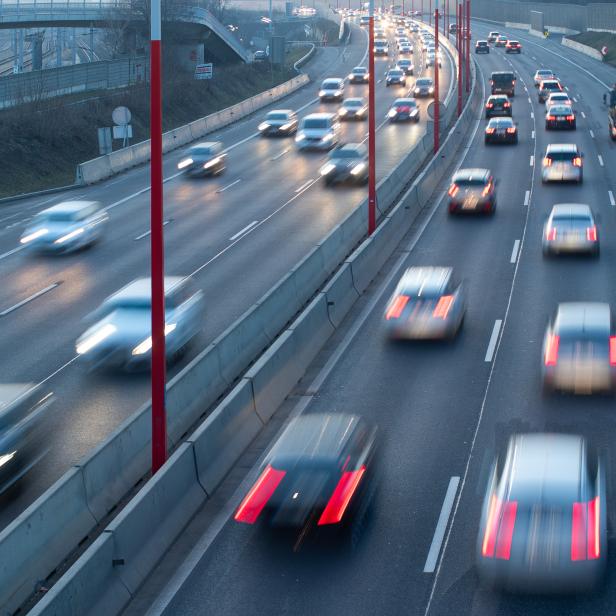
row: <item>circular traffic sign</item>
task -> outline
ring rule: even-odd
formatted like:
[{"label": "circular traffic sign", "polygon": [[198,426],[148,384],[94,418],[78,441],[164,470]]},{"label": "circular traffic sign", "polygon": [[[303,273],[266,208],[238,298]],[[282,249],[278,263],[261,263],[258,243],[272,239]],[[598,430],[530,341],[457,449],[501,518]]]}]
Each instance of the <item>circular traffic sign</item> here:
[{"label": "circular traffic sign", "polygon": [[132,116],[130,111],[127,107],[123,106],[119,106],[114,109],[112,113],[112,118],[115,124],[120,126],[124,126],[129,124]]},{"label": "circular traffic sign", "polygon": [[[433,101],[428,105],[427,109],[427,113],[430,118],[430,119],[434,119],[435,106],[435,102]],[[442,117],[445,111],[445,107],[443,103],[439,101],[439,116]]]}]

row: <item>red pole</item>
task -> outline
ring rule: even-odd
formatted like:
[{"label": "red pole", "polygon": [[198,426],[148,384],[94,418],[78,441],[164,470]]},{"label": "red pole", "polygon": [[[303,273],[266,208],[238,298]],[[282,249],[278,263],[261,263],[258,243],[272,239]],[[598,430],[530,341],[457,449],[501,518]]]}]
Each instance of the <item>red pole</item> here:
[{"label": "red pole", "polygon": [[440,117],[439,108],[439,40],[438,21],[439,15],[438,0],[436,0],[434,14],[435,30],[435,52],[434,75],[434,153],[436,154],[439,148]]},{"label": "red pole", "polygon": [[470,91],[470,41],[471,37],[470,28],[470,6],[471,8],[470,0],[466,0],[466,62],[466,92],[469,93]]},{"label": "red pole", "polygon": [[458,118],[462,112],[462,86],[463,76],[462,69],[464,60],[463,39],[462,34],[463,12],[463,4],[457,4],[457,15],[456,19],[457,25],[457,29],[456,33],[458,53],[458,99],[457,104]]},{"label": "red pole", "polygon": [[369,135],[368,139],[369,159],[368,209],[368,234],[370,235],[376,230],[376,197],[375,146],[375,77],[374,54],[374,0],[371,0],[370,7],[369,36]]},{"label": "red pole", "polygon": [[167,457],[166,436],[165,386],[166,380],[165,337],[164,266],[163,207],[162,138],[161,17],[161,7],[160,0],[153,0],[151,4],[151,46],[150,53],[151,75],[150,79],[151,139],[151,297],[152,308],[151,313],[152,353],[151,364],[152,424],[152,474],[156,473],[164,463]]}]

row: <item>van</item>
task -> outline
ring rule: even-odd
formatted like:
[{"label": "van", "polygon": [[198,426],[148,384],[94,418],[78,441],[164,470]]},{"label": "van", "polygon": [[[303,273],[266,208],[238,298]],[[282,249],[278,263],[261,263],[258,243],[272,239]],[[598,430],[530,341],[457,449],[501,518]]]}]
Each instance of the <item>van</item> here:
[{"label": "van", "polygon": [[506,94],[510,97],[515,97],[515,88],[516,78],[514,73],[510,71],[498,71],[492,73],[490,81],[491,89],[491,94]]}]

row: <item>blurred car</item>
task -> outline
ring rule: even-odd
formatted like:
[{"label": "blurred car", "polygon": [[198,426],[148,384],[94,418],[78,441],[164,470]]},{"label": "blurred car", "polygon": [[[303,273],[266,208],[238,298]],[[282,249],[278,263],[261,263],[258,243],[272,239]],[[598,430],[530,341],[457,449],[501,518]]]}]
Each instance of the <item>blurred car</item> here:
[{"label": "blurred car", "polygon": [[[425,66],[428,67],[432,67],[434,66],[436,57],[434,52],[432,51],[428,51],[426,52],[425,61]],[[440,55],[439,55],[438,60],[438,64],[440,68],[442,65],[442,61]]]},{"label": "blurred car", "polygon": [[177,166],[179,170],[192,177],[199,176],[218,175],[224,172],[226,168],[226,155],[223,151],[223,144],[217,141],[215,142],[203,142],[192,146],[187,150]]},{"label": "blurred car", "polygon": [[574,181],[579,183],[583,183],[583,154],[576,144],[549,144],[542,162],[542,183],[556,181],[561,182]]},{"label": "blurred car", "polygon": [[358,416],[343,414],[304,414],[291,420],[265,458],[256,481],[244,498],[234,514],[234,521],[245,524],[261,523],[274,528],[288,528],[329,533],[333,531],[351,532],[350,539],[355,542],[364,516],[373,498],[376,476],[376,429]]},{"label": "blurred car", "polygon": [[616,338],[610,304],[594,302],[573,302],[559,304],[555,315],[548,325],[543,344],[543,353],[542,372],[544,391],[549,392],[555,390],[577,394],[613,393],[616,380]]},{"label": "blurred car", "polygon": [[481,40],[477,40],[475,46],[475,52],[476,54],[483,53],[490,53],[490,48],[488,42],[489,41]]},{"label": "blurred car", "polygon": [[53,400],[52,394],[40,386],[33,383],[0,383],[0,494],[4,493],[21,479],[37,464],[41,461],[50,448],[46,430],[48,409]]},{"label": "blurred car", "polygon": [[262,123],[258,124],[258,129],[263,136],[285,136],[293,134],[297,131],[298,123],[297,115],[294,111],[285,109],[273,110],[267,113]]},{"label": "blurred car", "polygon": [[92,245],[101,238],[108,221],[108,216],[101,203],[96,201],[66,201],[41,211],[35,216],[20,238],[20,243],[35,251],[45,252],[64,253],[78,250]]},{"label": "blurred car", "polygon": [[362,15],[361,17],[360,15],[360,27],[368,27],[370,23],[370,17],[366,15]]},{"label": "blurred car", "polygon": [[319,92],[319,97],[321,102],[333,102],[342,100],[344,95],[344,80],[337,78],[327,78],[322,83]]},{"label": "blurred car", "polygon": [[457,32],[457,24],[455,23],[451,24],[450,24],[448,29],[450,35],[455,35]]},{"label": "blurred car", "polygon": [[496,39],[494,43],[495,47],[506,47],[508,40],[506,36],[500,35],[496,38]]},{"label": "blurred car", "polygon": [[413,54],[413,47],[410,42],[402,42],[399,46],[399,51],[400,55],[409,55]]},{"label": "blurred car", "polygon": [[268,56],[265,50],[258,50],[254,52],[253,57],[253,61],[256,62],[264,62],[268,60]]},{"label": "blurred car", "polygon": [[[105,368],[117,368],[125,370],[141,370],[150,368],[152,343],[151,332],[151,278],[140,278],[130,283],[105,300],[99,309],[90,316],[90,320],[97,321],[79,337],[76,343],[76,352],[90,369]],[[194,289],[192,282],[188,277],[166,276],[164,280],[165,306],[165,341],[167,362],[180,356],[202,328],[203,306],[204,302],[202,292]]]},{"label": "blurred car", "polygon": [[505,52],[508,53],[516,53],[520,54],[522,50],[522,47],[519,41],[514,41],[510,40],[506,43],[505,48]]},{"label": "blurred car", "polygon": [[401,86],[406,86],[406,76],[404,71],[397,68],[388,70],[386,77],[385,83],[386,87],[394,85]]},{"label": "blurred car", "polygon": [[327,162],[320,168],[320,174],[323,178],[326,185],[345,182],[359,184],[365,184],[368,180],[369,169],[367,148],[362,144],[356,143],[349,143],[338,146],[330,152]]},{"label": "blurred car", "polygon": [[369,75],[368,68],[359,66],[361,67],[354,67],[348,77],[349,83],[354,84],[368,84],[369,80]]},{"label": "blurred car", "polygon": [[485,130],[485,134],[484,138],[485,144],[497,144],[501,143],[514,144],[518,144],[518,137],[517,128],[510,117],[492,117],[489,121]]},{"label": "blurred car", "polygon": [[515,74],[511,71],[495,71],[491,73],[490,85],[491,87],[491,94],[505,94],[512,98],[515,96],[515,89],[516,79]]},{"label": "blurred car", "polygon": [[414,66],[411,60],[407,59],[399,59],[395,67],[402,70],[406,76],[413,76],[414,72]]},{"label": "blurred car", "polygon": [[305,116],[301,121],[295,139],[295,143],[300,150],[311,149],[328,150],[335,146],[339,138],[339,124],[335,115],[330,113],[315,113]]},{"label": "blurred car", "polygon": [[344,100],[338,111],[338,116],[340,120],[362,120],[366,119],[368,108],[367,103],[361,98],[349,98]]},{"label": "blurred car", "polygon": [[488,36],[486,40],[490,43],[495,43],[498,37],[499,38],[500,37],[500,33],[496,31],[491,31]]},{"label": "blurred car", "polygon": [[476,213],[480,212],[492,214],[496,207],[496,198],[495,189],[496,181],[488,169],[469,168],[459,170],[452,176],[452,183],[448,191],[448,210],[450,214],[457,213],[461,211],[465,213]]},{"label": "blurred car", "polygon": [[563,91],[558,91],[549,95],[547,99],[545,104],[547,110],[553,105],[567,105],[573,108],[573,103],[569,96],[567,92]]},{"label": "blurred car", "polygon": [[562,253],[588,253],[594,256],[599,256],[600,248],[597,226],[590,207],[584,204],[555,204],[544,226],[543,239],[543,254],[547,256]]},{"label": "blurred car", "polygon": [[434,83],[432,79],[427,77],[417,78],[413,91],[414,97],[434,97]]},{"label": "blurred car", "polygon": [[555,129],[565,129],[576,130],[576,117],[571,106],[558,104],[554,104],[548,108],[545,117],[545,126],[546,130]]},{"label": "blurred car", "polygon": [[541,82],[538,88],[538,99],[539,103],[545,103],[550,94],[562,91],[563,87],[557,79],[548,79]]},{"label": "blurred car", "polygon": [[492,95],[489,96],[485,106],[485,118],[488,119],[494,116],[512,116],[512,108],[511,103],[506,95]]},{"label": "blurred car", "polygon": [[411,121],[418,123],[420,119],[420,111],[417,102],[414,98],[399,98],[394,101],[387,115],[387,116],[391,122],[407,121]]},{"label": "blurred car", "polygon": [[383,39],[375,39],[374,44],[373,51],[375,56],[382,55],[389,55],[389,46],[387,40]]},{"label": "blurred car", "polygon": [[505,455],[498,456],[493,464],[483,505],[477,542],[477,562],[479,574],[483,581],[505,590],[538,593],[572,593],[591,589],[601,580],[606,564],[608,546],[606,524],[607,517],[606,480],[601,461],[580,435],[534,433],[510,436]]},{"label": "blurred car", "polygon": [[537,89],[543,80],[557,79],[555,75],[551,69],[539,69],[535,72],[534,79],[534,84]]},{"label": "blurred car", "polygon": [[465,298],[463,286],[455,278],[452,267],[411,267],[406,270],[388,303],[384,318],[388,336],[395,339],[432,339],[453,338],[458,332],[462,324],[465,312]]}]

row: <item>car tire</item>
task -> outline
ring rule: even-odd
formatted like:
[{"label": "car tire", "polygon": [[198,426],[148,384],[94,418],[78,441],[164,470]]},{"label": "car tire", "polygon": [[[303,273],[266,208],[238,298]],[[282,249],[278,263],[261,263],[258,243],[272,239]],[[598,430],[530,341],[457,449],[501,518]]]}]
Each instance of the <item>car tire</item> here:
[{"label": "car tire", "polygon": [[485,115],[485,119],[489,119],[490,117],[490,116],[487,112]]},{"label": "car tire", "polygon": [[572,130],[576,130],[576,122],[574,121],[572,125]]},{"label": "car tire", "polygon": [[551,127],[550,126],[548,122],[546,122],[545,125],[545,130],[550,130]]},{"label": "car tire", "polygon": [[600,256],[600,248],[598,245],[596,248],[591,254],[593,258],[598,259]]}]

